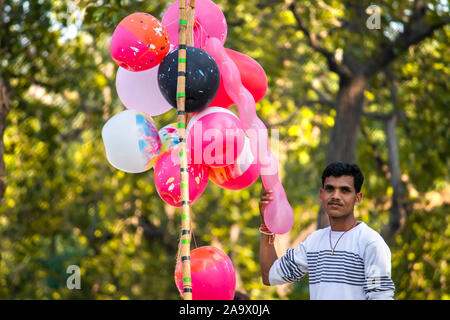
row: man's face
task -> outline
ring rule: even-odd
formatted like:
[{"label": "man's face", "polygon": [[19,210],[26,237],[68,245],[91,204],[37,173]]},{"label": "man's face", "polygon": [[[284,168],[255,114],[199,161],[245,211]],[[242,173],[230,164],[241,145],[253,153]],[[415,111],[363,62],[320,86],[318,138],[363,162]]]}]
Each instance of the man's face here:
[{"label": "man's face", "polygon": [[353,176],[344,176],[338,177],[330,176],[325,179],[323,188],[320,188],[319,195],[322,206],[325,211],[329,216],[338,218],[353,213],[354,206],[360,204],[362,197],[362,192],[356,193],[354,186]]}]

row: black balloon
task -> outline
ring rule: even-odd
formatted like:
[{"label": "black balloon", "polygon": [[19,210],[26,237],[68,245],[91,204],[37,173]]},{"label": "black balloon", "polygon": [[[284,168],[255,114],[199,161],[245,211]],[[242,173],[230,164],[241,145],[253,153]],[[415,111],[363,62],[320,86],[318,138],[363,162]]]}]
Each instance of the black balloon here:
[{"label": "black balloon", "polygon": [[[186,96],[185,111],[189,113],[201,111],[209,105],[213,100],[219,88],[220,82],[220,74],[219,69],[214,59],[204,50],[194,47],[186,47],[187,58],[186,69],[186,89],[185,87]],[[165,57],[162,61],[158,70],[158,84],[162,94],[169,103],[175,108],[177,108],[177,96],[178,60],[178,48]]]}]

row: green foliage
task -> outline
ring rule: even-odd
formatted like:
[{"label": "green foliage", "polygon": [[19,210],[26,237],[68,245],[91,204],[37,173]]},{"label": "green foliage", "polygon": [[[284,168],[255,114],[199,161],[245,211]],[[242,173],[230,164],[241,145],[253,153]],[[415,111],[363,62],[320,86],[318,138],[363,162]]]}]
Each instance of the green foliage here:
[{"label": "green foliage", "polygon": [[393,248],[392,266],[393,272],[393,280],[396,285],[397,295],[397,299],[450,299],[449,291],[450,281],[450,267],[448,264],[450,260],[450,255],[448,249],[450,242],[450,217],[448,214],[450,208],[448,204],[431,210],[415,211],[409,218],[403,234],[397,237],[396,242]]},{"label": "green foliage", "polygon": [[[113,115],[124,109],[115,92],[115,65],[109,55],[109,41],[117,22],[133,12],[148,12],[159,18],[170,1],[6,1],[0,33],[0,71],[12,88],[13,108],[8,117],[4,139],[8,187],[0,209],[0,298],[27,299],[179,299],[173,278],[180,224],[180,210],[165,206],[155,190],[152,171],[134,175],[117,171],[107,163],[101,138],[102,125]],[[258,115],[271,126],[271,136],[279,135],[280,143],[276,145],[283,184],[296,216],[294,228],[285,238],[290,246],[296,246],[297,235],[315,224],[319,207],[317,196],[329,138],[336,114],[331,105],[305,102],[318,99],[318,90],[336,101],[339,85],[337,75],[329,71],[325,59],[309,47],[303,33],[295,28],[295,19],[283,1],[221,1],[215,1],[223,10],[229,26],[226,47],[245,53],[258,61],[267,72],[269,87],[267,95],[257,106]],[[407,117],[398,123],[400,166],[409,190],[407,198],[411,211],[403,231],[391,244],[393,273],[397,299],[448,299],[449,285],[449,175],[449,56],[447,41],[450,31],[447,27],[403,54],[390,67],[399,81],[398,104]],[[259,222],[258,199],[261,185],[259,181],[247,189],[237,192],[223,190],[211,183],[193,207],[194,246],[214,245],[222,248],[233,260],[238,279],[237,288],[257,299],[309,299],[307,279],[287,287],[287,291],[262,286],[259,270]],[[390,40],[385,34],[390,21],[406,22],[405,13],[411,1],[378,1],[382,11],[382,30],[367,30],[365,26],[367,2],[324,0],[299,4],[299,10],[313,33],[329,32],[321,39],[328,50],[341,49],[361,62],[378,55],[376,43]],[[359,137],[357,160],[365,174],[364,201],[358,209],[358,218],[379,231],[388,223],[392,189],[388,178],[373,153],[387,164],[384,128],[382,122],[363,117],[361,126],[365,133]],[[393,110],[389,89],[390,79],[381,73],[373,77],[367,89],[365,111],[389,113]],[[66,268],[74,264],[81,267],[81,290],[68,290]],[[158,128],[176,120],[175,111],[155,118]],[[426,18],[432,21],[441,17],[440,1],[430,1],[434,7]],[[352,22],[351,28],[336,28],[336,19],[345,19]]]}]

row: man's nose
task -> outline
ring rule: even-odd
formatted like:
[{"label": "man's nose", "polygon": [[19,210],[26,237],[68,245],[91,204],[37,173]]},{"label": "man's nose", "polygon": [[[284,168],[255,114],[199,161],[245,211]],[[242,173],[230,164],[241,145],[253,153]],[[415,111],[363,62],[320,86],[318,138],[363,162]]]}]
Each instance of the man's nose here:
[{"label": "man's nose", "polygon": [[333,199],[340,200],[341,196],[341,194],[339,190],[334,190],[331,196],[332,198]]}]

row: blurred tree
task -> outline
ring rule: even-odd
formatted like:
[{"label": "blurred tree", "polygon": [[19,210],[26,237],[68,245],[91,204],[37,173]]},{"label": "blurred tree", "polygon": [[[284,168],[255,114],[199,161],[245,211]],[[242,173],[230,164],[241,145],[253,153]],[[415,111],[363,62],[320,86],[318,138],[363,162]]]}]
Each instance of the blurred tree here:
[{"label": "blurred tree", "polygon": [[[376,114],[364,113],[365,92],[369,87],[372,78],[387,68],[387,77],[392,80],[393,76],[389,66],[397,59],[403,57],[408,48],[419,43],[450,22],[450,18],[437,6],[440,2],[436,1],[432,4],[428,1],[382,2],[370,7],[370,2],[353,1],[342,1],[342,17],[335,17],[335,28],[320,30],[320,25],[324,25],[328,20],[320,23],[313,17],[318,17],[317,7],[310,5],[297,5],[294,1],[288,6],[295,18],[297,29],[301,31],[310,47],[326,59],[329,70],[337,74],[339,79],[339,84],[335,106],[336,111],[335,122],[329,140],[326,159],[326,164],[335,161],[354,162],[361,123],[361,115],[379,117],[386,119],[386,141],[388,152],[388,165],[391,183],[394,192],[389,234],[396,234],[404,223],[406,213],[403,204],[403,189],[399,167],[397,141],[395,129],[398,116],[401,111],[397,103],[396,84],[391,85],[392,113]],[[319,214],[319,227],[328,225],[328,219],[322,209]],[[379,23],[372,28],[369,20],[378,14]],[[318,25],[319,35],[312,32],[308,25]],[[317,2],[325,6],[331,7],[334,3]],[[301,14],[309,16],[309,24],[303,19]],[[403,31],[392,32],[393,25]],[[328,45],[322,44],[321,39]],[[366,14],[372,15],[369,19]],[[380,107],[379,112],[384,111]]]}]

